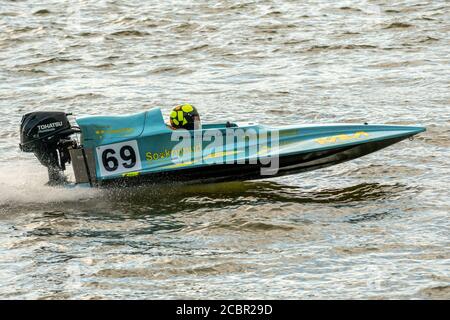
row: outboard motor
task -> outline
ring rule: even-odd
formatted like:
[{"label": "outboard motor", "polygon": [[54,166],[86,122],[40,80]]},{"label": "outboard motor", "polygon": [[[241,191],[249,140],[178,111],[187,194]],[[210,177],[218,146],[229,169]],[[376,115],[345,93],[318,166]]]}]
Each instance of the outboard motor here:
[{"label": "outboard motor", "polygon": [[49,180],[49,184],[61,184],[67,181],[63,173],[66,168],[66,164],[71,162],[69,148],[77,148],[77,142],[73,139],[69,137],[73,134],[81,132],[79,128],[71,126],[67,117],[69,114],[62,112],[33,112],[24,115],[21,122],[20,133],[20,142],[19,146],[22,152],[33,152],[41,163],[48,168]]}]

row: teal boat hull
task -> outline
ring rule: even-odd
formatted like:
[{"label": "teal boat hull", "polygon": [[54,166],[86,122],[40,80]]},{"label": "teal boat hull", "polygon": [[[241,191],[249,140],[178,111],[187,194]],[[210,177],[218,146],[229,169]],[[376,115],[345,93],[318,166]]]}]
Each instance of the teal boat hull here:
[{"label": "teal boat hull", "polygon": [[[156,108],[139,114],[123,116],[93,116],[78,118],[77,123],[81,130],[81,145],[87,150],[91,150],[91,158],[94,186],[113,186],[146,183],[198,183],[269,178],[319,169],[361,157],[389,146],[425,131],[424,127],[386,125],[351,124],[294,125],[281,127],[272,127],[255,124],[228,123],[204,124],[201,130],[186,132],[184,138],[191,137],[189,144],[184,144],[184,149],[178,148],[181,140],[174,139],[174,130],[165,125],[160,109]],[[222,146],[212,143],[221,140]],[[234,135],[233,141],[225,139]],[[240,139],[243,133],[244,139]]]}]

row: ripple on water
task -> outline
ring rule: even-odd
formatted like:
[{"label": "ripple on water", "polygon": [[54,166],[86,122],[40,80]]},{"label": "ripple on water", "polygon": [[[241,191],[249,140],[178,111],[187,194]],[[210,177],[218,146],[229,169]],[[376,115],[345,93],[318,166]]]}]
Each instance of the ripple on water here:
[{"label": "ripple on water", "polygon": [[117,31],[110,34],[111,36],[120,37],[143,37],[147,35],[148,33],[142,31],[134,30],[120,30],[122,31]]},{"label": "ripple on water", "polygon": [[409,28],[413,27],[413,25],[408,23],[398,22],[394,22],[383,28],[386,29],[402,29]]},{"label": "ripple on water", "polygon": [[51,11],[47,9],[41,9],[36,11],[32,14],[34,15],[41,16],[43,16],[51,14]]},{"label": "ripple on water", "polygon": [[449,299],[450,295],[450,286],[437,286],[435,287],[431,287],[419,290],[419,295],[426,298],[434,299],[445,300]]}]

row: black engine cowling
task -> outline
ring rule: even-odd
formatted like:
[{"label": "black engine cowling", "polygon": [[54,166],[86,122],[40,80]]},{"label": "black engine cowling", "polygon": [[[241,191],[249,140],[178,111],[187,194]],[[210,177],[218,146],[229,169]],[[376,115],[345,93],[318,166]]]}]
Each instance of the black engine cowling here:
[{"label": "black engine cowling", "polygon": [[33,112],[24,115],[21,122],[20,133],[20,149],[25,152],[33,152],[41,163],[48,168],[50,183],[61,183],[65,181],[65,177],[61,172],[66,169],[65,164],[70,162],[70,155],[68,149],[71,147],[76,147],[76,141],[69,137],[73,134],[79,132],[78,128],[72,127],[67,117],[69,114],[62,112]]}]

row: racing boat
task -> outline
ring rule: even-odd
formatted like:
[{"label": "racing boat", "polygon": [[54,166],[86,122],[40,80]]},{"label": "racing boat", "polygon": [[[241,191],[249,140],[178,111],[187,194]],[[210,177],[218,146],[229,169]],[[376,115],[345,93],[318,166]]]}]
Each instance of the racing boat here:
[{"label": "racing boat", "polygon": [[[273,127],[250,123],[229,122],[204,124],[197,130],[175,130],[165,124],[160,108],[155,108],[147,111],[129,115],[80,117],[76,119],[77,125],[72,125],[68,118],[69,114],[62,112],[31,112],[22,117],[20,132],[20,149],[25,152],[32,152],[48,170],[50,184],[76,184],[94,187],[111,186],[123,186],[144,183],[178,182],[195,183],[259,179],[298,173],[317,169],[337,164],[360,157],[384,148],[424,131],[424,127],[388,125],[350,124],[316,124]],[[68,182],[64,173],[68,163],[72,164],[75,181]]]}]

